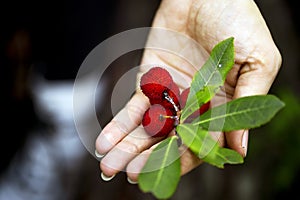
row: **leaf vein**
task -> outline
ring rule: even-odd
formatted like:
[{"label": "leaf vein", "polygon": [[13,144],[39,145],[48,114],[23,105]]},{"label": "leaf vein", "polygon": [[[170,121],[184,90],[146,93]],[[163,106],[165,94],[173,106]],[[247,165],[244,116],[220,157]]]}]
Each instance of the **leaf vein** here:
[{"label": "leaf vein", "polygon": [[[160,169],[157,175],[157,178],[155,182],[153,187],[155,188],[153,189],[156,189],[162,177],[163,172],[165,164],[166,164],[167,156],[164,156],[164,158],[161,165]],[[172,138],[169,143],[166,150],[165,155],[169,155],[169,154],[173,140],[175,139],[173,138]]]}]

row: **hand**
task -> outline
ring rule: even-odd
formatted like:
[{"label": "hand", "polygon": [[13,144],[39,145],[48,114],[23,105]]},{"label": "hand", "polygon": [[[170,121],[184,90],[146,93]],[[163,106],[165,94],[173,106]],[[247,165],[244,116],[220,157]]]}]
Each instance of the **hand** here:
[{"label": "hand", "polygon": [[[142,64],[154,63],[166,66],[172,71],[176,83],[183,89],[188,87],[194,74],[205,60],[205,56],[197,56],[208,54],[217,43],[231,36],[235,37],[235,63],[228,75],[223,88],[212,101],[215,106],[223,100],[229,101],[233,99],[245,96],[268,93],[281,65],[281,56],[273,40],[269,30],[259,10],[253,1],[225,0],[163,0],[153,22],[153,27],[164,27],[187,35],[204,47],[204,49],[188,48],[190,44],[177,42],[175,38],[165,38],[165,42],[170,42],[170,46],[175,46],[179,51],[184,49],[186,53],[195,58],[198,68],[172,54],[156,50],[145,50],[137,80],[142,74],[150,69]],[[161,138],[148,138],[140,125],[144,112],[149,106],[148,99],[138,90],[128,103],[103,130],[96,141],[97,152],[106,156],[101,160],[100,167],[105,177],[112,177],[121,170],[126,169],[128,177],[131,181],[137,181],[138,174],[145,163],[150,152]],[[216,139],[222,145],[238,151],[241,155],[246,156],[248,139],[248,130],[242,130],[226,133],[213,133]],[[201,161],[189,151],[184,151],[181,157],[182,174],[186,173],[199,165]],[[149,40],[156,39],[150,34]]]}]

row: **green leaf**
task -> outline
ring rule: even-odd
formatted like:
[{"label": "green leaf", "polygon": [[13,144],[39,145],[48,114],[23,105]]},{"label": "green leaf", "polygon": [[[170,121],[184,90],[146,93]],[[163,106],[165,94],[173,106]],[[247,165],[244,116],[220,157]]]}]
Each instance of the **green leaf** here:
[{"label": "green leaf", "polygon": [[[176,128],[177,133],[181,137],[183,144],[189,148],[193,153],[205,162],[223,169],[225,164],[239,164],[244,162],[243,158],[240,154],[233,150],[219,146],[218,142],[210,135],[210,131],[227,131],[256,128],[268,122],[284,105],[278,98],[272,95],[260,95],[240,98],[216,107],[209,110],[197,118],[190,124],[184,123],[187,118],[205,103],[211,100],[224,84],[227,75],[234,64],[234,53],[233,36],[221,42],[214,47],[209,58],[206,62],[193,78],[185,107],[181,111],[180,121]],[[177,137],[173,136],[165,139],[156,147],[150,155],[138,178],[138,183],[141,190],[145,192],[150,192],[158,199],[168,199],[173,195],[179,182],[181,169],[180,156],[177,144]]]},{"label": "green leaf", "polygon": [[272,95],[255,95],[236,99],[209,110],[198,118],[193,121],[193,125],[198,125],[205,129],[212,131],[229,131],[245,129],[249,129],[258,127],[270,121],[272,117],[274,117],[277,112],[284,107],[284,103],[277,98],[276,96]]},{"label": "green leaf", "polygon": [[222,41],[214,47],[211,53],[209,58],[199,71],[194,75],[191,85],[185,108],[183,108],[181,116],[181,122],[184,122],[189,115],[190,115],[195,111],[201,107],[201,105],[207,102],[218,92],[219,88],[223,85],[227,75],[234,63],[234,50],[233,37],[231,37]]},{"label": "green leaf", "polygon": [[212,137],[207,130],[201,129],[199,126],[191,124],[181,124],[177,126],[177,131],[181,138],[184,144],[189,147],[191,151],[201,159],[206,162],[210,164],[220,168],[224,168],[224,164],[228,163],[229,164],[236,164],[243,163],[243,157],[235,151],[225,148],[220,147],[218,143]]},{"label": "green leaf", "polygon": [[173,136],[168,138],[163,141],[154,149],[138,177],[138,183],[141,190],[145,192],[152,192],[155,197],[159,199],[166,199],[171,197],[176,190],[180,177],[181,170],[180,163],[180,157],[178,148],[177,143],[177,137]]},{"label": "green leaf", "polygon": [[242,164],[243,162],[244,161],[242,156],[237,152],[233,150],[227,148],[223,148],[218,146],[214,146],[216,147],[202,160],[210,164],[220,168],[224,168],[224,164]]},{"label": "green leaf", "polygon": [[208,131],[200,128],[199,126],[196,126],[192,124],[179,124],[176,128],[177,133],[178,133],[182,140],[184,144],[188,147],[201,159],[203,158],[213,149],[217,142],[213,140],[210,140],[210,136]]}]

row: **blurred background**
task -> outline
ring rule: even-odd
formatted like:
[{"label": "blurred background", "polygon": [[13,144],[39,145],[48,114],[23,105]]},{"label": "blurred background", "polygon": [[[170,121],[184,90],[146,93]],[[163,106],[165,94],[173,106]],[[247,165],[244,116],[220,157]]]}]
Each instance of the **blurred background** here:
[{"label": "blurred background", "polygon": [[[125,173],[120,173],[110,182],[101,181],[98,161],[88,153],[78,137],[74,125],[72,109],[72,99],[73,81],[82,62],[93,48],[109,37],[122,31],[139,27],[150,26],[155,12],[159,5],[159,0],[122,0],[100,1],[93,0],[79,1],[38,1],[34,0],[24,1],[2,1],[0,8],[0,24],[1,108],[2,113],[1,128],[0,200],[36,199],[44,200],[143,199],[154,199],[151,195],[142,193],[137,186],[127,183]],[[295,0],[256,0],[258,5],[282,54],[283,62],[281,70],[269,93],[275,94],[285,102],[287,106],[268,124],[250,132],[248,154],[243,165],[229,166],[222,170],[203,164],[182,178],[173,199],[278,199],[296,197],[300,184],[300,130],[298,126],[300,115],[299,60],[300,31],[299,12]],[[105,125],[113,116],[107,105],[111,103],[111,91],[121,75],[140,62],[142,51],[134,51],[119,57],[105,72],[105,78],[100,80],[101,92],[99,98],[101,103],[97,109],[101,113],[100,124]]]}]

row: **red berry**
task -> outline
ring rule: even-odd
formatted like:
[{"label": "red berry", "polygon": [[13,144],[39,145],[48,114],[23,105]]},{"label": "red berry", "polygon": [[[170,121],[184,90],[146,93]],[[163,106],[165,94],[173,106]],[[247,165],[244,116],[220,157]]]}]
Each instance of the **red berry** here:
[{"label": "red berry", "polygon": [[186,88],[185,91],[184,89],[180,95],[180,104],[181,108],[184,108],[185,107],[187,98],[190,91],[190,88]]},{"label": "red berry", "polygon": [[173,83],[173,80],[171,76],[168,71],[163,68],[159,67],[153,67],[141,77],[140,86],[140,87],[142,91],[149,99],[151,104],[160,103],[163,99],[164,98],[163,94],[164,92],[169,90],[169,89]]},{"label": "red berry", "polygon": [[159,84],[154,83],[151,83],[147,84],[141,85],[141,88],[143,92],[149,99],[151,105],[155,104],[159,104],[163,101],[164,97],[164,92],[166,92],[168,91],[167,87],[165,87]]},{"label": "red berry", "polygon": [[143,117],[142,124],[145,130],[150,136],[155,137],[159,137],[168,135],[172,130],[173,129],[175,124],[175,120],[173,111],[167,108],[164,108],[162,105],[158,104],[153,104],[155,105],[151,105],[149,109],[145,112]]},{"label": "red berry", "polygon": [[161,103],[159,104],[161,104],[165,107],[176,111],[176,112],[180,110],[179,97],[180,99],[180,92],[179,88],[177,84],[173,82],[170,87],[167,91],[165,91],[163,99]]},{"label": "red berry", "polygon": [[[190,115],[186,121],[187,122],[191,122],[191,121],[199,116],[208,110],[210,106],[210,101],[206,102],[208,103],[203,104],[200,108]],[[187,89],[183,90],[180,96],[180,104],[181,108],[184,108],[185,107],[187,98],[190,91],[190,88],[185,88]]]},{"label": "red berry", "polygon": [[161,67],[153,67],[141,77],[141,85],[152,83],[154,83],[162,85],[167,87],[168,86],[173,82],[173,80],[169,72],[165,69]]},{"label": "red berry", "polygon": [[206,102],[208,103],[203,104],[200,108],[200,115],[206,112],[210,107],[210,101]]},{"label": "red berry", "polygon": [[173,83],[170,87],[169,94],[170,96],[173,100],[176,105],[179,106],[180,92],[179,88],[177,84],[173,82]]}]

